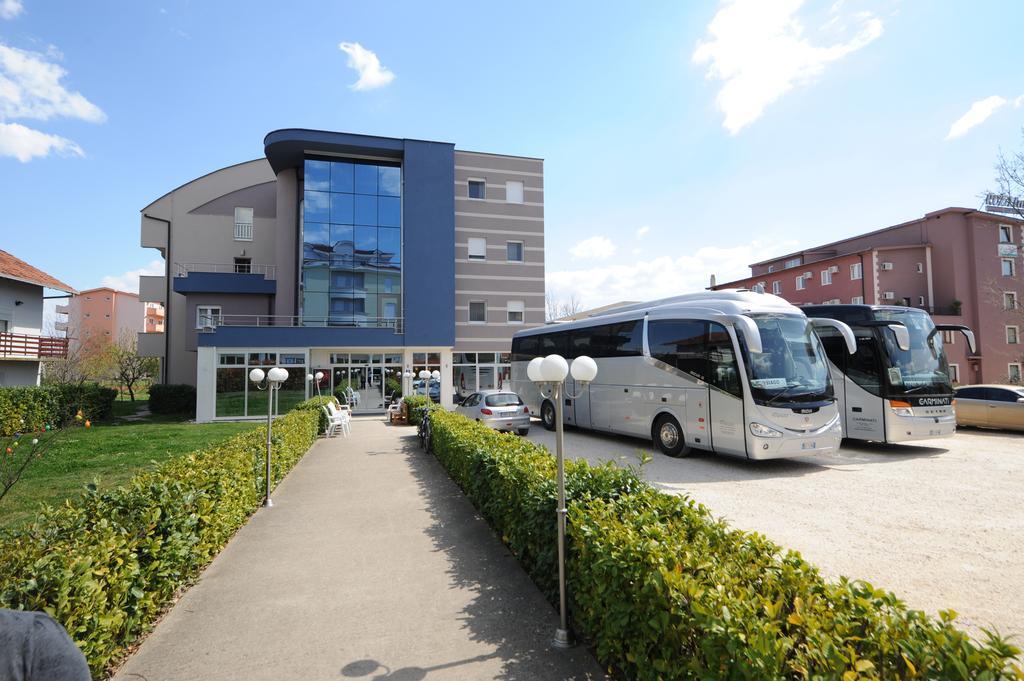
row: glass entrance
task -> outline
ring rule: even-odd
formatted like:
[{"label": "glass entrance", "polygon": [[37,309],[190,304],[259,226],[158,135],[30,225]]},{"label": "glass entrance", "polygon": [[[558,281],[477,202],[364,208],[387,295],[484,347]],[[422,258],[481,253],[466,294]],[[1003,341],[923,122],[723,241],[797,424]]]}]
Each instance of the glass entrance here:
[{"label": "glass entrance", "polygon": [[353,353],[331,353],[332,372],[331,390],[338,400],[350,406],[354,414],[367,413],[380,413],[385,409],[390,398],[394,398],[395,384],[398,383],[400,393],[400,380],[402,354]]}]

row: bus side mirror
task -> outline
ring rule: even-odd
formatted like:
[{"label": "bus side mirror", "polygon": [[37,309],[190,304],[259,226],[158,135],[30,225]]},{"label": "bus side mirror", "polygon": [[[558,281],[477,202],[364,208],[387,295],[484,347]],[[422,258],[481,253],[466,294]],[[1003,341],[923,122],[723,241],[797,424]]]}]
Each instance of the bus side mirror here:
[{"label": "bus side mirror", "polygon": [[756,324],[751,318],[741,314],[735,315],[721,315],[722,320],[742,330],[747,346],[750,352],[758,354],[763,353],[763,347],[760,332]]},{"label": "bus side mirror", "polygon": [[977,354],[977,349],[975,336],[972,330],[966,328],[962,328],[961,331],[964,335],[967,341],[971,354]]},{"label": "bus side mirror", "polygon": [[810,318],[809,321],[816,327],[830,327],[836,329],[843,337],[849,354],[855,354],[857,350],[857,344],[855,336],[850,326],[841,321],[829,318]]},{"label": "bus side mirror", "polygon": [[906,351],[910,350],[910,338],[909,331],[905,325],[901,323],[890,323],[886,325],[894,334],[899,350]]}]

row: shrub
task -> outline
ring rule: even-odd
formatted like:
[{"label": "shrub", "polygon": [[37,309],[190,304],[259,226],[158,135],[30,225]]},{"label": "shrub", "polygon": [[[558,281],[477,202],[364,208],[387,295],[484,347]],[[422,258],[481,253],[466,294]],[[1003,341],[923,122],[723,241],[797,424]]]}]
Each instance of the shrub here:
[{"label": "shrub", "polygon": [[52,389],[36,387],[0,387],[0,436],[10,436],[19,431],[38,430],[49,424],[57,422],[60,411],[59,395]]},{"label": "shrub", "polygon": [[[991,633],[979,644],[954,626],[952,613],[941,613],[937,620],[908,608],[893,595],[860,581],[826,582],[812,565],[759,535],[733,529],[690,500],[661,493],[640,480],[634,471],[567,461],[566,478],[569,518],[568,576],[570,600],[576,630],[594,642],[601,663],[620,668],[628,679],[714,678],[749,679],[813,678],[832,679],[877,678],[996,678],[1017,676],[1011,659],[1021,651]],[[554,459],[543,449],[515,436],[500,434],[454,413],[432,414],[434,449],[437,457],[553,603],[557,588]]]},{"label": "shrub", "polygon": [[426,407],[433,402],[427,395],[410,395],[403,398],[407,409],[410,424],[418,426],[421,420],[420,415],[419,408]]},{"label": "shrub", "polygon": [[321,408],[329,403],[334,403],[335,399],[329,396],[322,396],[318,397],[313,397],[300,403],[293,408],[299,410],[317,411],[318,415],[318,432],[322,434],[326,432],[327,426],[327,416]]},{"label": "shrub", "polygon": [[149,396],[149,409],[154,414],[195,414],[196,406],[196,390],[194,386],[183,384],[155,384],[150,387]]},{"label": "shrub", "polygon": [[[131,479],[125,486],[101,493],[92,485],[79,501],[44,510],[27,528],[0,533],[0,608],[46,611],[62,624],[85,655],[96,678],[148,628],[180,587],[196,576],[259,505],[264,487],[265,428],[256,428],[194,453],[181,456]],[[296,464],[316,438],[317,417],[309,410],[297,410],[275,420],[272,480],[275,484]]]},{"label": "shrub", "polygon": [[116,390],[102,386],[96,383],[86,383],[79,385],[66,384],[49,388],[57,393],[61,411],[57,421],[64,422],[73,418],[78,411],[82,411],[84,416],[93,420],[105,420],[111,417],[114,403],[118,394]]}]

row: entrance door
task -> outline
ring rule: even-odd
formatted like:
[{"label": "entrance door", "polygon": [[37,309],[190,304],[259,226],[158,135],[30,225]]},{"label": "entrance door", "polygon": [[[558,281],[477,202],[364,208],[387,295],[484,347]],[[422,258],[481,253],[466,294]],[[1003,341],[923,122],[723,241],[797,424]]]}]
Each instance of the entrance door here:
[{"label": "entrance door", "polygon": [[492,364],[491,366],[480,366],[478,369],[478,390],[491,390],[496,388],[496,373],[495,368]]}]

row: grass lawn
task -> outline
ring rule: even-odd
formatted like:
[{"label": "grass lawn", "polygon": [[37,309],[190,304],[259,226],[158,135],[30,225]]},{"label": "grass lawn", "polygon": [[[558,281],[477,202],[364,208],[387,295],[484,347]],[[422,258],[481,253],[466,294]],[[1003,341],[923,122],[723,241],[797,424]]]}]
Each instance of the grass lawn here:
[{"label": "grass lawn", "polygon": [[112,487],[125,482],[136,473],[151,466],[153,461],[162,462],[172,457],[202,448],[208,444],[257,426],[254,422],[233,422],[194,424],[158,419],[95,425],[89,429],[78,428],[70,432],[41,458],[33,462],[23,477],[0,502],[0,527],[13,527],[30,520],[41,502],[54,505],[78,496],[84,485],[98,478],[101,488]]}]

